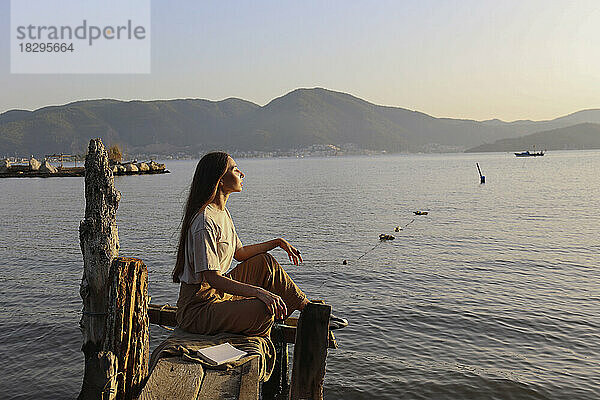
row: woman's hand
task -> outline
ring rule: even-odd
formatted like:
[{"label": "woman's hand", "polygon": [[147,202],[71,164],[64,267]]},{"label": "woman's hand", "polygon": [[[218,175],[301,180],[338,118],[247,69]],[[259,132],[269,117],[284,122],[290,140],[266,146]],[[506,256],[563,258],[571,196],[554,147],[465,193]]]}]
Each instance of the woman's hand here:
[{"label": "woman's hand", "polygon": [[258,289],[256,297],[260,300],[264,302],[266,306],[270,313],[274,314],[276,320],[283,320],[287,315],[287,308],[285,303],[280,296],[274,294],[267,290],[260,288],[256,288]]},{"label": "woman's hand", "polygon": [[279,238],[279,247],[283,249],[283,250],[287,252],[289,260],[295,265],[298,265],[303,261],[299,251],[283,238]]}]

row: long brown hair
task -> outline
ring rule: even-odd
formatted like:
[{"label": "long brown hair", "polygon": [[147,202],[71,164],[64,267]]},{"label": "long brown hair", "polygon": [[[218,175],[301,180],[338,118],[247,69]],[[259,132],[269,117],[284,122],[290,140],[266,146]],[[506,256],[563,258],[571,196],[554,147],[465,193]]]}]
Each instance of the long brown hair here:
[{"label": "long brown hair", "polygon": [[229,155],[224,152],[213,152],[205,154],[197,165],[184,211],[182,220],[175,267],[172,274],[173,282],[180,283],[179,276],[183,270],[185,262],[185,251],[188,231],[192,221],[198,212],[202,212],[213,199],[217,191],[218,184],[220,180],[226,172],[227,168]]}]

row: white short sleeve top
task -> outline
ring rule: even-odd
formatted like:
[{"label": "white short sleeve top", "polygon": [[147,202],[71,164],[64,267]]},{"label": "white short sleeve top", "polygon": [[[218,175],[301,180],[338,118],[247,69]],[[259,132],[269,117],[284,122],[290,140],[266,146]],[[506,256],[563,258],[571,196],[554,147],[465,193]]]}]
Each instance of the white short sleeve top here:
[{"label": "white short sleeve top", "polygon": [[179,277],[180,281],[190,284],[202,283],[202,272],[208,270],[217,270],[224,274],[230,268],[235,251],[243,246],[237,234],[231,216],[227,208],[220,210],[210,203],[202,213],[198,213],[192,221],[188,232],[185,250],[185,261],[183,270]]}]

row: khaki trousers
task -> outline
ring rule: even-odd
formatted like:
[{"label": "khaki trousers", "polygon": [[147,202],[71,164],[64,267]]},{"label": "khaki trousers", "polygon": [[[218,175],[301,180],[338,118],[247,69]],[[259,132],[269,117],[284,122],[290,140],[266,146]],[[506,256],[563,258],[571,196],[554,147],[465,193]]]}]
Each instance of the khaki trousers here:
[{"label": "khaki trousers", "polygon": [[[274,321],[274,314],[270,312],[262,301],[256,298],[247,298],[223,293],[209,286],[206,281],[199,284],[187,284],[182,282],[180,288],[177,316],[178,325],[186,331],[209,335],[224,332],[254,336],[268,336]],[[274,258],[268,253],[262,253],[248,259],[237,266],[227,276],[238,281],[260,287],[280,296],[285,303],[290,314],[299,307],[307,297],[297,286]]]}]

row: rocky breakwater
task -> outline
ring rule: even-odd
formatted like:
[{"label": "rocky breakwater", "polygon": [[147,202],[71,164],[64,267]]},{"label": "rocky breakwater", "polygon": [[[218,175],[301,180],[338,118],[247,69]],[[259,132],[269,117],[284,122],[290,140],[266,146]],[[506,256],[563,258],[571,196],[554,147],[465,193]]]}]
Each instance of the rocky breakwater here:
[{"label": "rocky breakwater", "polygon": [[156,161],[144,162],[131,161],[129,162],[120,163],[116,162],[111,162],[111,167],[114,175],[130,175],[149,174],[153,174],[170,173],[166,168],[165,164],[154,162]]},{"label": "rocky breakwater", "polygon": [[10,161],[7,159],[2,159],[4,160],[0,160],[0,174],[3,174],[8,172],[11,165]]},{"label": "rocky breakwater", "polygon": [[[45,178],[50,177],[69,177],[84,176],[85,172],[85,167],[56,167],[51,164],[45,159],[41,162],[32,157],[29,159],[22,159],[14,160],[6,159],[0,160],[0,178],[31,177]],[[126,163],[115,162],[111,162],[110,166],[115,176],[122,175],[159,174],[169,173],[165,165],[154,161],[144,162],[131,161]]]},{"label": "rocky breakwater", "polygon": [[42,178],[54,176],[83,176],[84,172],[84,167],[60,168],[60,169],[52,165],[45,159],[41,162],[33,157],[29,159],[20,159],[14,160],[6,159],[0,160],[0,178],[19,177],[42,177]]}]

